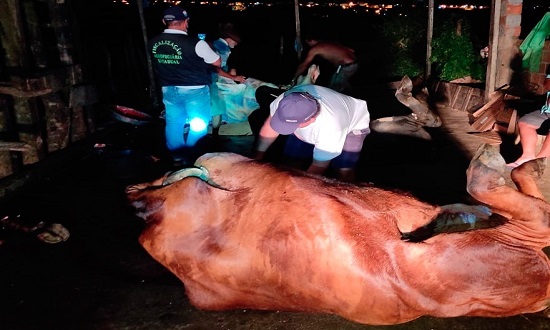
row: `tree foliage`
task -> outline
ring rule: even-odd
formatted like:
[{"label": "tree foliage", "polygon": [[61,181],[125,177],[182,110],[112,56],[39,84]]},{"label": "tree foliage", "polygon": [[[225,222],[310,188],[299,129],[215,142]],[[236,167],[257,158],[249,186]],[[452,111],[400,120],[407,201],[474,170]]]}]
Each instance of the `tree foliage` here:
[{"label": "tree foliage", "polygon": [[475,79],[484,80],[485,76],[485,69],[481,61],[479,53],[474,47],[471,37],[471,29],[467,20],[461,18],[445,20],[436,30],[434,27],[434,36],[432,42],[432,55],[430,60],[433,66],[434,75],[438,75],[443,80],[452,80],[463,77],[470,76]]},{"label": "tree foliage", "polygon": [[[470,25],[465,18],[452,16],[444,18],[441,24],[434,26],[432,45],[432,55],[430,59],[432,66],[432,76],[448,81],[468,76],[483,81],[485,77],[485,69],[478,51],[474,47]],[[391,63],[390,67],[391,75],[400,76],[407,75],[413,77],[423,76],[426,62],[427,24],[427,16],[418,14],[412,15],[395,16],[387,19],[379,31],[389,45],[388,59]]]},{"label": "tree foliage", "polygon": [[413,77],[423,75],[424,69],[423,62],[425,58],[425,53],[421,49],[425,50],[426,36],[426,31],[425,20],[419,19],[417,15],[399,16],[392,17],[386,20],[381,29],[381,33],[386,39],[389,44],[389,52],[388,56],[391,58],[390,75],[401,76],[407,75]]}]

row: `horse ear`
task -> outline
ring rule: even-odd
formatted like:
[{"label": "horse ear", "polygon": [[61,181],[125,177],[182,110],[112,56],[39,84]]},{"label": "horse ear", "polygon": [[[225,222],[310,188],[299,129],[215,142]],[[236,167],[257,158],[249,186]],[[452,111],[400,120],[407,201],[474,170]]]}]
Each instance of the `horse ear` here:
[{"label": "horse ear", "polygon": [[406,75],[402,77],[401,84],[400,83],[399,90],[404,94],[408,94],[412,92],[413,86],[412,80]]}]

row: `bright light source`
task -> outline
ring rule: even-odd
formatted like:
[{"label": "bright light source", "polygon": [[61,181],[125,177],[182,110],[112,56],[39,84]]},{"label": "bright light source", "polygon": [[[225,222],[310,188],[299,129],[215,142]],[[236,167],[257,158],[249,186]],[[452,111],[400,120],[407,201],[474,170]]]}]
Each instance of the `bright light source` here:
[{"label": "bright light source", "polygon": [[192,119],[191,119],[189,123],[190,127],[191,130],[195,132],[200,132],[204,131],[207,127],[207,124],[203,119],[196,117]]}]

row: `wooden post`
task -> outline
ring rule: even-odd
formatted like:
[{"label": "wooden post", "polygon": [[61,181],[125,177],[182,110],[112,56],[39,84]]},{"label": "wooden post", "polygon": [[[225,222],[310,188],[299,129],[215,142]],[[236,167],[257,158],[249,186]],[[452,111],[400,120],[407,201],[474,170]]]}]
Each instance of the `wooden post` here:
[{"label": "wooden post", "polygon": [[147,65],[150,84],[149,82],[149,96],[152,101],[152,104],[155,109],[159,109],[159,105],[157,97],[155,81],[154,73],[150,56],[148,49],[148,41],[143,11],[143,4],[142,0],[137,0],[139,15],[141,28],[142,30],[142,34],[144,42],[144,48],[146,55]]},{"label": "wooden post", "polygon": [[27,41],[23,32],[25,30],[22,23],[21,12],[21,4],[19,0],[9,0],[5,1],[0,1],[0,21],[3,27],[10,32],[0,34],[1,39],[5,54],[5,63],[6,67],[11,68],[26,67],[30,65],[30,58],[26,47]]},{"label": "wooden post", "polygon": [[485,98],[488,99],[492,92],[496,90],[496,77],[499,69],[497,65],[498,53],[498,48],[500,36],[500,26],[501,0],[492,0],[490,33],[489,48],[488,65],[486,73],[485,94]]},{"label": "wooden post", "polygon": [[428,13],[427,39],[426,60],[426,66],[425,79],[426,81],[430,78],[431,74],[431,66],[432,44],[433,31],[434,11],[434,0],[429,0]]},{"label": "wooden post", "polygon": [[66,65],[70,65],[74,64],[73,53],[73,45],[72,26],[70,25],[68,5],[65,0],[61,1],[50,2],[49,8],[50,12],[51,24],[54,30],[57,41],[57,46],[59,53],[60,62]]},{"label": "wooden post", "polygon": [[300,59],[303,48],[301,40],[301,29],[300,25],[299,6],[299,0],[295,0],[295,16],[296,32],[295,47],[295,51],[296,49],[298,59]]}]

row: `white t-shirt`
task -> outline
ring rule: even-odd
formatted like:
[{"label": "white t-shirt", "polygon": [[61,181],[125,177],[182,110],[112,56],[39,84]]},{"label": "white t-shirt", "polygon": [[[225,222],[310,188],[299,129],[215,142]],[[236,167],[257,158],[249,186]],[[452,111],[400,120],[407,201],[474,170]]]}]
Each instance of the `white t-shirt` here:
[{"label": "white t-shirt", "polygon": [[366,101],[345,95],[328,88],[316,85],[301,85],[292,88],[279,96],[270,104],[270,113],[272,117],[276,111],[280,101],[287,94],[293,92],[307,92],[317,99],[321,106],[320,112],[313,123],[305,127],[297,129],[294,133],[300,140],[315,145],[313,157],[322,161],[334,158],[341,153],[347,136],[350,132],[355,131],[359,134],[363,131],[369,129],[370,117]]},{"label": "white t-shirt", "polygon": [[[195,51],[198,56],[204,59],[205,63],[209,64],[213,63],[221,57],[210,47],[210,46],[206,41],[200,40],[195,47]],[[183,34],[188,35],[185,31],[174,29],[166,29],[162,32],[166,33],[179,34]]]}]

